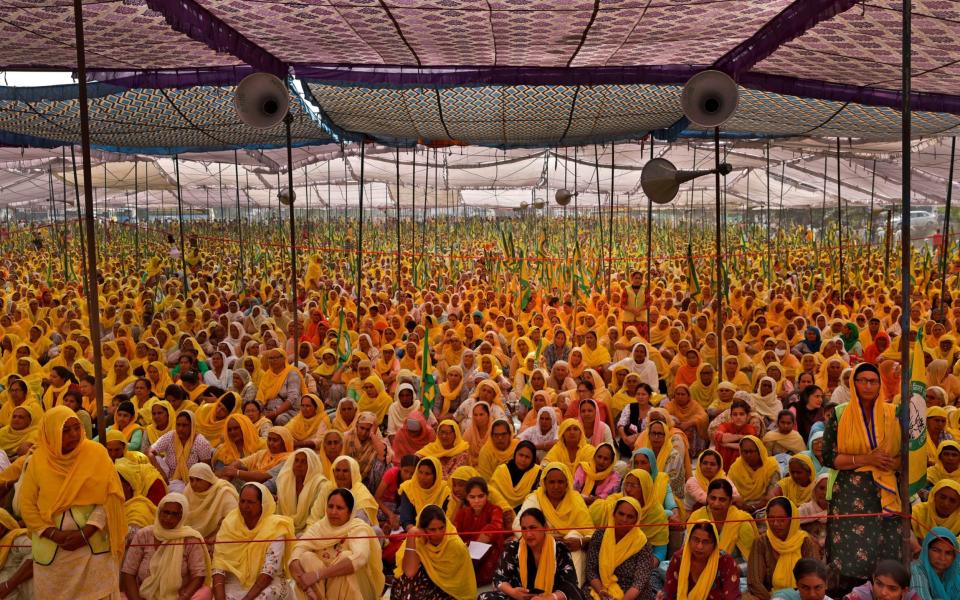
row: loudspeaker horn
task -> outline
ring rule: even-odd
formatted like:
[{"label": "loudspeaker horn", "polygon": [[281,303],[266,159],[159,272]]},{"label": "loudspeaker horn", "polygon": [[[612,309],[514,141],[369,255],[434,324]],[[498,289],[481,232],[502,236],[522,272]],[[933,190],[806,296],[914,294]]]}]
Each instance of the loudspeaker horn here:
[{"label": "loudspeaker horn", "polygon": [[[644,165],[641,175],[641,186],[644,192],[651,201],[658,204],[667,204],[675,198],[681,184],[704,175],[713,174],[718,170],[678,170],[668,159],[656,158],[649,161]],[[724,162],[720,167],[719,172],[723,175],[727,175],[732,171],[732,167]]]},{"label": "loudspeaker horn", "polygon": [[546,202],[542,199],[537,199],[532,203],[532,208],[537,209],[542,209],[546,206]]},{"label": "loudspeaker horn", "polygon": [[565,189],[558,189],[555,194],[555,199],[557,204],[561,206],[567,206],[570,202],[573,197],[577,195],[576,191],[575,193]]},{"label": "loudspeaker horn", "polygon": [[278,191],[278,198],[280,203],[286,206],[290,206],[296,200],[296,195],[294,191],[288,188],[284,188]]},{"label": "loudspeaker horn", "polygon": [[234,106],[241,120],[249,126],[258,129],[264,129],[272,127],[280,123],[287,114],[289,107],[289,97],[287,89],[282,80],[272,74],[260,72],[246,76],[237,87],[234,99]]},{"label": "loudspeaker horn", "polygon": [[728,74],[715,70],[707,70],[699,73],[690,78],[684,87],[681,98],[681,107],[684,114],[691,122],[702,127],[712,128],[720,126],[732,116],[737,107],[739,94],[736,82]]}]

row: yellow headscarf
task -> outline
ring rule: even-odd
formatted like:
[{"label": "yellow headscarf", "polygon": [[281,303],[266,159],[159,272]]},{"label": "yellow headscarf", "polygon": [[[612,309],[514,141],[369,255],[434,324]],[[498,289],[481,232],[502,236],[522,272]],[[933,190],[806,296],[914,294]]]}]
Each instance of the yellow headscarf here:
[{"label": "yellow headscarf", "polygon": [[[641,527],[634,526],[617,542],[613,527],[604,531],[599,553],[599,568],[598,572],[602,587],[615,599],[623,599],[624,592],[618,583],[618,579],[614,572],[615,568],[642,550],[647,543],[647,537]],[[613,516],[617,507],[621,502],[629,504],[636,512],[638,516],[637,526],[639,525],[642,508],[637,500],[629,496],[625,496],[612,503],[609,520],[610,525],[614,523]],[[601,600],[600,596],[591,588],[591,595],[596,600]],[[652,480],[649,487],[652,488]]]},{"label": "yellow headscarf", "polygon": [[306,394],[303,399],[308,398],[314,402],[317,408],[314,417],[309,419],[303,416],[302,410],[288,422],[285,426],[291,433],[295,442],[302,442],[314,439],[315,436],[322,425],[325,429],[330,427],[329,417],[324,409],[324,404],[318,397],[312,394]]},{"label": "yellow headscarf", "polygon": [[[718,569],[721,548],[718,542],[715,547],[697,581],[696,585],[691,589],[689,585],[690,571],[692,560],[690,543],[686,543],[683,547],[678,577],[677,592],[677,598],[685,600],[707,600],[711,590],[715,582]],[[714,525],[706,520],[690,521],[687,528],[686,539],[690,539],[694,526],[703,523],[713,531],[714,539],[719,539]]]},{"label": "yellow headscarf", "polygon": [[[145,598],[170,598],[176,596],[183,584],[181,570],[186,540],[195,540],[195,543],[203,543],[203,537],[197,530],[185,524],[190,509],[189,500],[181,493],[169,493],[161,499],[159,506],[170,503],[180,504],[183,515],[177,527],[170,529],[164,528],[159,519],[159,511],[154,521],[153,534],[161,544],[151,558],[149,565],[151,574],[140,584],[140,593]],[[208,552],[202,552],[206,565],[207,574],[205,579],[209,581],[210,559]]]},{"label": "yellow headscarf", "polygon": [[[507,463],[512,457],[514,451],[520,440],[513,436],[513,427],[509,420],[501,418],[494,420],[491,426],[491,432],[479,452],[477,468],[480,476],[489,481],[498,465]],[[493,443],[492,428],[501,423],[507,425],[511,435],[511,440],[506,449],[502,451],[497,449]]]},{"label": "yellow headscarf", "polygon": [[[878,397],[874,404],[872,417],[873,431],[868,432],[855,385],[850,385],[850,400],[842,410],[837,427],[837,449],[839,453],[859,455],[869,454],[874,448],[884,449],[890,457],[898,457],[900,446],[900,429],[894,405]],[[875,482],[880,490],[881,504],[884,510],[899,512],[901,508],[895,472],[884,471],[872,466],[864,465],[855,470],[872,474]],[[869,371],[876,374],[876,368],[866,363],[862,363],[856,367],[851,377],[851,383],[863,372]]]},{"label": "yellow headscarf", "polygon": [[458,422],[451,419],[447,419],[440,422],[437,428],[438,434],[441,427],[448,426],[453,428],[455,435],[455,441],[451,448],[445,449],[440,441],[439,437],[422,448],[417,454],[422,457],[447,458],[457,456],[468,451],[470,447],[468,442],[463,439]]},{"label": "yellow headscarf", "polygon": [[950,515],[944,518],[938,515],[935,506],[935,498],[938,493],[945,488],[949,488],[960,495],[960,483],[950,479],[941,479],[930,491],[927,501],[912,506],[912,528],[915,535],[921,540],[933,527],[942,526],[956,534],[960,534],[960,510],[956,510]]},{"label": "yellow headscarf", "polygon": [[765,496],[771,478],[775,473],[779,473],[779,465],[776,459],[769,456],[765,445],[755,436],[750,435],[742,437],[740,444],[747,440],[755,444],[759,451],[761,466],[755,470],[749,467],[742,456],[738,457],[730,468],[728,478],[735,486],[745,501],[754,501]]},{"label": "yellow headscarf", "polygon": [[[291,372],[297,373],[299,378],[299,372],[293,364],[286,364],[280,373],[275,373],[272,368],[268,368],[262,372],[258,386],[257,395],[257,400],[264,404],[277,396],[282,388]],[[269,351],[264,355],[265,357],[276,353],[283,355],[283,351],[275,348]],[[303,382],[301,377],[301,387]]]},{"label": "yellow headscarf", "polygon": [[[733,554],[734,550],[739,550],[742,557],[749,557],[754,542],[759,533],[752,515],[731,504],[724,518],[723,528],[719,532],[719,548],[727,554]],[[706,505],[693,512],[688,520],[688,524],[700,521],[713,521],[714,517]]]},{"label": "yellow headscarf", "polygon": [[29,530],[25,528],[20,527],[19,523],[12,517],[8,511],[4,509],[0,509],[0,523],[7,531],[0,540],[0,567],[4,567],[11,551],[15,539],[20,536],[25,535],[29,535]]},{"label": "yellow headscarf", "polygon": [[[251,455],[264,448],[266,444],[266,440],[260,437],[256,427],[247,416],[241,413],[235,413],[228,416],[223,422],[221,435],[223,442],[216,450],[214,460],[221,462],[225,465],[229,465],[236,461]],[[238,448],[228,435],[227,431],[231,422],[236,422],[240,427],[243,437],[243,448]]]},{"label": "yellow headscarf", "polygon": [[422,464],[428,463],[432,465],[436,474],[435,481],[432,487],[428,489],[422,488],[419,484],[416,474],[399,486],[399,493],[404,494],[419,514],[427,505],[435,505],[442,508],[444,503],[449,499],[451,494],[448,484],[443,478],[442,468],[439,460],[435,457],[428,456],[420,459],[417,465],[418,470]]},{"label": "yellow headscarf", "polygon": [[[424,569],[432,582],[455,600],[475,600],[477,596],[477,586],[470,553],[451,522],[445,518],[446,531],[439,545],[435,546],[424,537],[417,540],[417,554]],[[395,572],[396,577],[400,577],[404,574],[402,564],[399,560]],[[402,557],[406,549],[406,541],[404,541],[397,555]],[[418,511],[418,519],[422,510]]]},{"label": "yellow headscarf", "polygon": [[25,402],[12,410],[11,414],[17,410],[22,410],[28,413],[30,420],[26,427],[18,431],[12,429],[12,425],[6,425],[0,429],[0,450],[4,451],[10,456],[14,456],[21,445],[25,443],[35,443],[39,434],[39,429],[43,414],[40,406],[35,403]]},{"label": "yellow headscarf", "polygon": [[[286,460],[276,480],[277,490],[278,513],[293,518],[295,531],[300,531],[307,526],[307,520],[314,501],[318,496],[322,486],[328,481],[324,474],[319,458],[316,453],[305,448],[293,451]],[[293,465],[298,455],[303,455],[307,461],[307,471],[305,475],[301,492],[297,495],[296,488],[296,478],[293,472]]]},{"label": "yellow headscarf", "polygon": [[613,471],[616,464],[617,452],[614,446],[611,443],[605,442],[595,448],[593,453],[594,457],[601,447],[608,447],[611,451],[613,455],[613,459],[608,467],[604,470],[598,472],[593,457],[589,460],[579,462],[579,467],[583,470],[585,477],[584,483],[581,494],[592,495],[596,485],[606,480]]},{"label": "yellow headscarf", "polygon": [[790,458],[790,462],[797,461],[803,463],[810,473],[810,483],[807,487],[802,487],[795,482],[789,475],[779,481],[779,486],[784,496],[794,504],[798,506],[811,500],[813,489],[816,483],[817,472],[811,457],[804,453],[795,455]]},{"label": "yellow headscarf", "polygon": [[536,452],[533,451],[533,461],[529,469],[523,473],[516,485],[514,485],[509,467],[505,462],[497,466],[489,480],[491,489],[496,489],[505,500],[514,508],[520,506],[532,490],[533,486],[538,480],[541,470],[540,466],[536,462]]},{"label": "yellow headscarf", "polygon": [[393,401],[392,397],[386,392],[383,382],[377,374],[372,374],[362,382],[362,385],[370,384],[374,385],[377,391],[377,395],[372,398],[361,388],[358,398],[358,413],[367,412],[372,412],[376,416],[377,424],[382,423]]},{"label": "yellow headscarf", "polygon": [[137,527],[144,527],[153,523],[156,518],[157,506],[146,497],[147,489],[144,484],[140,468],[128,461],[116,461],[115,467],[118,474],[134,490],[131,498],[125,501],[124,508],[128,524]]},{"label": "yellow headscarf", "polygon": [[190,484],[185,487],[184,494],[189,503],[190,510],[185,515],[185,523],[198,531],[205,537],[210,535],[217,530],[223,518],[238,506],[238,493],[236,489],[230,482],[216,477],[209,465],[205,463],[197,463],[189,468],[189,477],[199,479],[212,484],[208,490],[201,493],[195,492]]},{"label": "yellow headscarf", "polygon": [[[960,482],[960,468],[951,472],[946,471],[939,457],[943,450],[948,447],[960,452],[960,443],[953,440],[942,440],[937,448],[935,456],[936,460],[935,464],[927,468],[927,484],[937,484],[941,479],[951,479]],[[0,436],[2,436],[4,430],[0,430]]]},{"label": "yellow headscarf", "polygon": [[[595,451],[594,447],[587,443],[583,430],[583,426],[577,419],[569,418],[563,420],[559,427],[557,435],[557,441],[544,457],[543,462],[548,463],[558,462],[564,465],[568,472],[572,472],[580,462],[591,460]],[[578,443],[578,448],[577,453],[573,461],[570,460],[568,451],[563,441],[565,432],[573,427],[577,427],[581,434]]]},{"label": "yellow headscarf", "polygon": [[[689,387],[690,396],[692,401],[697,403],[705,410],[717,399],[718,379],[716,375],[716,370],[708,362],[704,362],[697,368],[695,380]],[[703,385],[700,378],[703,370],[709,367],[714,371],[714,375],[709,385]]]},{"label": "yellow headscarf", "polygon": [[170,479],[188,482],[189,474],[189,468],[187,464],[197,434],[194,414],[187,410],[182,410],[177,413],[177,419],[181,416],[185,416],[189,419],[191,429],[186,443],[181,442],[180,436],[175,432],[172,437],[174,444],[174,449],[176,461],[176,467]]},{"label": "yellow headscarf", "polygon": [[214,550],[212,568],[234,574],[244,588],[250,588],[255,582],[263,567],[265,555],[270,544],[255,541],[285,539],[282,563],[285,573],[289,560],[289,552],[295,540],[294,526],[291,518],[275,514],[276,504],[270,491],[261,483],[251,482],[245,484],[242,488],[255,487],[260,491],[262,513],[257,523],[252,529],[248,529],[238,507],[230,512],[223,521],[217,536],[217,543]]},{"label": "yellow headscarf", "polygon": [[[798,514],[796,505],[787,498],[781,496],[789,505],[790,526],[786,539],[782,540],[773,533],[772,529],[768,526],[766,533],[767,539],[773,549],[779,556],[775,566],[772,578],[773,589],[793,589],[797,585],[793,573],[793,569],[797,561],[803,558],[801,550],[804,543],[808,536],[807,532],[800,529],[800,519],[796,518]],[[770,504],[778,498],[773,498],[767,505],[767,515],[769,519]]]},{"label": "yellow headscarf", "polygon": [[[723,461],[722,457],[716,450],[708,448],[701,452],[697,459],[694,477],[705,493],[713,480],[726,478],[726,473],[723,467]],[[714,456],[718,463],[718,470],[714,477],[708,480],[702,473],[701,462],[704,456],[708,454]]]},{"label": "yellow headscarf", "polygon": [[289,431],[285,427],[275,426],[269,429],[268,434],[276,434],[283,440],[284,448],[282,452],[274,454],[270,450],[268,446],[245,458],[244,461],[249,469],[260,472],[264,472],[268,471],[285,460],[294,449],[293,439]]},{"label": "yellow headscarf", "polygon": [[[554,589],[554,581],[556,569],[556,540],[554,536],[546,535],[542,549],[540,562],[537,566],[537,572],[534,579],[534,587],[550,594]],[[525,542],[521,539],[518,549],[518,557],[521,585],[525,585],[528,580],[527,566],[529,550]]]},{"label": "yellow headscarf", "polygon": [[168,418],[168,422],[167,427],[162,430],[158,428],[151,418],[151,423],[145,429],[147,440],[150,445],[154,444],[163,435],[174,430],[175,426],[176,413],[171,404],[165,400],[154,401],[152,406],[160,406],[167,412]]},{"label": "yellow headscarf", "polygon": [[57,406],[46,412],[41,422],[38,443],[21,480],[20,497],[21,515],[28,528],[35,531],[58,526],[54,518],[64,511],[76,506],[103,505],[107,518],[107,532],[112,553],[118,562],[122,559],[127,526],[123,505],[124,495],[119,478],[105,447],[84,438],[83,432],[79,444],[66,455],[61,449],[63,428],[70,419],[77,419],[75,412],[64,406]]},{"label": "yellow headscarf", "polygon": [[594,528],[588,509],[581,495],[573,489],[571,473],[564,464],[557,462],[550,462],[543,468],[543,481],[547,478],[551,471],[558,470],[567,478],[568,490],[557,507],[547,498],[545,486],[541,485],[535,492],[539,505],[551,527],[559,530],[554,535],[562,537],[579,532],[580,535],[589,536]]}]

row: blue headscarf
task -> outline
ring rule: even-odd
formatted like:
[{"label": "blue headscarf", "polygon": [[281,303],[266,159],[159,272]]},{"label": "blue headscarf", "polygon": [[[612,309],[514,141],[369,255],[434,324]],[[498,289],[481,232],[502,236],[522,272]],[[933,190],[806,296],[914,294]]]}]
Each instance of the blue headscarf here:
[{"label": "blue headscarf", "polygon": [[802,452],[811,458],[816,471],[815,476],[828,470],[824,467],[813,451],[813,443],[818,439],[822,439],[824,436],[824,431],[825,427],[824,422],[819,421],[811,427],[807,446],[809,450]]},{"label": "blue headscarf", "polygon": [[647,458],[651,468],[650,472],[651,478],[655,480],[659,473],[656,456],[652,449],[644,447],[645,448],[640,448],[634,451],[633,456],[640,454],[644,454]]},{"label": "blue headscarf", "polygon": [[815,353],[820,351],[822,341],[821,336],[821,332],[819,328],[815,326],[808,326],[805,332],[813,332],[817,338],[813,341],[808,341],[805,335],[801,343],[801,345],[807,348],[809,353]]},{"label": "blue headscarf", "polygon": [[920,559],[921,566],[925,572],[929,583],[931,593],[933,598],[960,598],[960,561],[956,557],[953,562],[947,569],[942,576],[938,575],[929,561],[929,546],[938,539],[943,539],[951,543],[955,550],[959,550],[957,537],[949,530],[938,526],[930,530],[924,538]]}]

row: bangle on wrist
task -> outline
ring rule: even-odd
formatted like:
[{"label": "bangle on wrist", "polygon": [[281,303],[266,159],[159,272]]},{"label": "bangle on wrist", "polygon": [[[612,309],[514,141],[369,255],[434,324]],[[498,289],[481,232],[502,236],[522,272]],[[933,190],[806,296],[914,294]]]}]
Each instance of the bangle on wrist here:
[{"label": "bangle on wrist", "polygon": [[853,466],[855,467],[857,466],[856,461],[856,455],[851,454],[852,462]]}]

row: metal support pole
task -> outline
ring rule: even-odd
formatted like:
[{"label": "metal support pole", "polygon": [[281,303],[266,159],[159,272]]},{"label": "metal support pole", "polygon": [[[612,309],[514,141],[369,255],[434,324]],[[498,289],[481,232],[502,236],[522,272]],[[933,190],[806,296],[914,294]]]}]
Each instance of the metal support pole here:
[{"label": "metal support pole", "polygon": [[[769,289],[772,285],[773,270],[772,259],[771,222],[771,208],[770,153],[770,144],[768,140],[766,147],[766,198],[767,202],[766,211],[766,227],[767,249],[767,285]],[[718,331],[718,344],[722,342]]]},{"label": "metal support pole", "polygon": [[887,218],[885,238],[885,248],[884,271],[884,278],[885,286],[889,284],[890,259],[892,240],[892,209],[887,209]]},{"label": "metal support pole", "polygon": [[244,277],[243,240],[243,233],[241,209],[239,172],[238,155],[237,150],[234,151],[235,165],[236,206],[237,213],[236,218],[237,218],[238,240],[239,245],[238,250],[238,257],[239,261],[238,270],[238,279],[242,280]]},{"label": "metal support pole", "polygon": [[720,128],[715,126],[714,131],[715,177],[716,193],[715,216],[715,240],[717,288],[715,292],[717,311],[716,317],[717,321],[716,327],[718,360],[718,370],[722,369],[723,359],[722,355],[723,349],[722,337],[723,321],[723,305],[722,301],[723,277],[723,268],[721,250],[721,180],[720,165],[721,161],[720,154]]},{"label": "metal support pole", "polygon": [[869,255],[872,263],[872,255],[874,236],[874,207],[875,193],[876,171],[876,159],[874,159],[873,164],[871,182],[870,203],[870,207],[868,231],[868,254]]},{"label": "metal support pole", "polygon": [[292,364],[296,367],[298,361],[300,330],[298,307],[297,245],[295,222],[292,149],[291,125],[294,117],[288,112],[284,119],[286,137],[287,171],[288,175],[289,211],[291,274],[291,308],[293,331],[293,355],[291,359]]},{"label": "metal support pole", "polygon": [[[911,68],[912,0],[902,0],[902,111],[901,115],[902,123],[901,143],[902,147],[902,210],[901,233],[901,320],[902,336],[908,336],[910,329],[909,311],[911,291],[911,216],[910,212],[911,198],[911,136],[912,130],[911,99],[912,75]],[[910,427],[910,398],[911,376],[910,343],[903,343],[901,347],[901,400],[899,415],[901,434],[899,491],[902,511],[910,511],[909,473]],[[912,557],[911,543],[913,539],[910,516],[901,519],[902,539],[902,559],[906,565]],[[923,352],[918,345],[916,351]]]},{"label": "metal support pole", "polygon": [[138,201],[139,188],[138,175],[138,162],[135,158],[134,163],[134,182],[135,190],[134,197],[135,241],[136,267],[138,272],[140,271],[141,259],[139,237],[139,224]]},{"label": "metal support pole", "polygon": [[90,326],[90,337],[93,348],[94,374],[95,378],[96,422],[98,439],[106,447],[106,437],[103,406],[104,402],[103,382],[104,378],[100,338],[99,289],[97,278],[97,258],[94,216],[90,140],[89,118],[86,76],[83,13],[82,0],[73,0],[73,7],[75,26],[75,38],[77,57],[78,99],[81,135],[81,151],[83,159],[85,214],[87,264],[88,290],[87,297]]},{"label": "metal support pole", "polygon": [[945,209],[944,226],[941,248],[938,249],[941,254],[941,309],[941,322],[945,319],[946,315],[944,306],[943,306],[947,293],[946,277],[949,258],[950,238],[950,226],[953,184],[956,147],[956,136],[951,139],[951,153]]},{"label": "metal support pole", "polygon": [[359,227],[357,245],[357,271],[356,308],[356,320],[358,327],[360,323],[360,307],[362,300],[363,246],[363,208],[365,181],[365,149],[364,140],[359,141],[360,149],[360,175],[359,198]]},{"label": "metal support pole", "polygon": [[183,289],[183,299],[189,298],[189,286],[185,254],[185,250],[183,226],[183,218],[182,195],[179,173],[179,166],[178,155],[174,155],[174,163],[177,193],[178,215],[180,257],[182,273]]},{"label": "metal support pole", "polygon": [[606,294],[608,303],[611,297],[611,281],[613,265],[612,257],[613,235],[614,192],[615,174],[615,143],[611,142],[611,171],[610,196],[610,210],[608,224],[608,249],[607,256],[608,260],[606,278]]},{"label": "metal support pole", "polygon": [[[85,223],[80,225],[80,221],[82,214],[80,200],[80,188],[76,165],[74,145],[71,145],[71,158],[78,224],[79,239],[81,246],[81,250],[80,254],[81,258],[83,291],[86,297],[89,293],[90,288],[89,285],[88,276],[86,246],[84,230]],[[7,216],[9,220],[9,209]]]},{"label": "metal support pole", "polygon": [[[646,262],[646,284],[645,295],[649,295],[651,290],[652,255],[653,255],[652,244],[652,218],[653,214],[652,207],[652,201],[648,195],[647,217],[646,238],[647,261]],[[650,322],[650,310],[647,306],[646,315],[646,320],[647,330],[646,339],[649,340],[651,323]],[[654,159],[654,139],[652,135],[650,137],[650,159]]]},{"label": "metal support pole", "polygon": [[401,288],[402,261],[401,256],[401,224],[400,201],[400,149],[398,145],[396,152],[396,273],[395,277],[396,281],[396,291],[398,295]]},{"label": "metal support pole", "polygon": [[836,157],[837,177],[836,175],[837,193],[837,200],[838,216],[837,220],[838,232],[838,253],[839,251],[838,271],[841,294],[845,287],[843,252],[843,230],[842,207],[842,187],[841,176],[840,153],[840,137],[836,138],[836,149],[837,153]]}]

